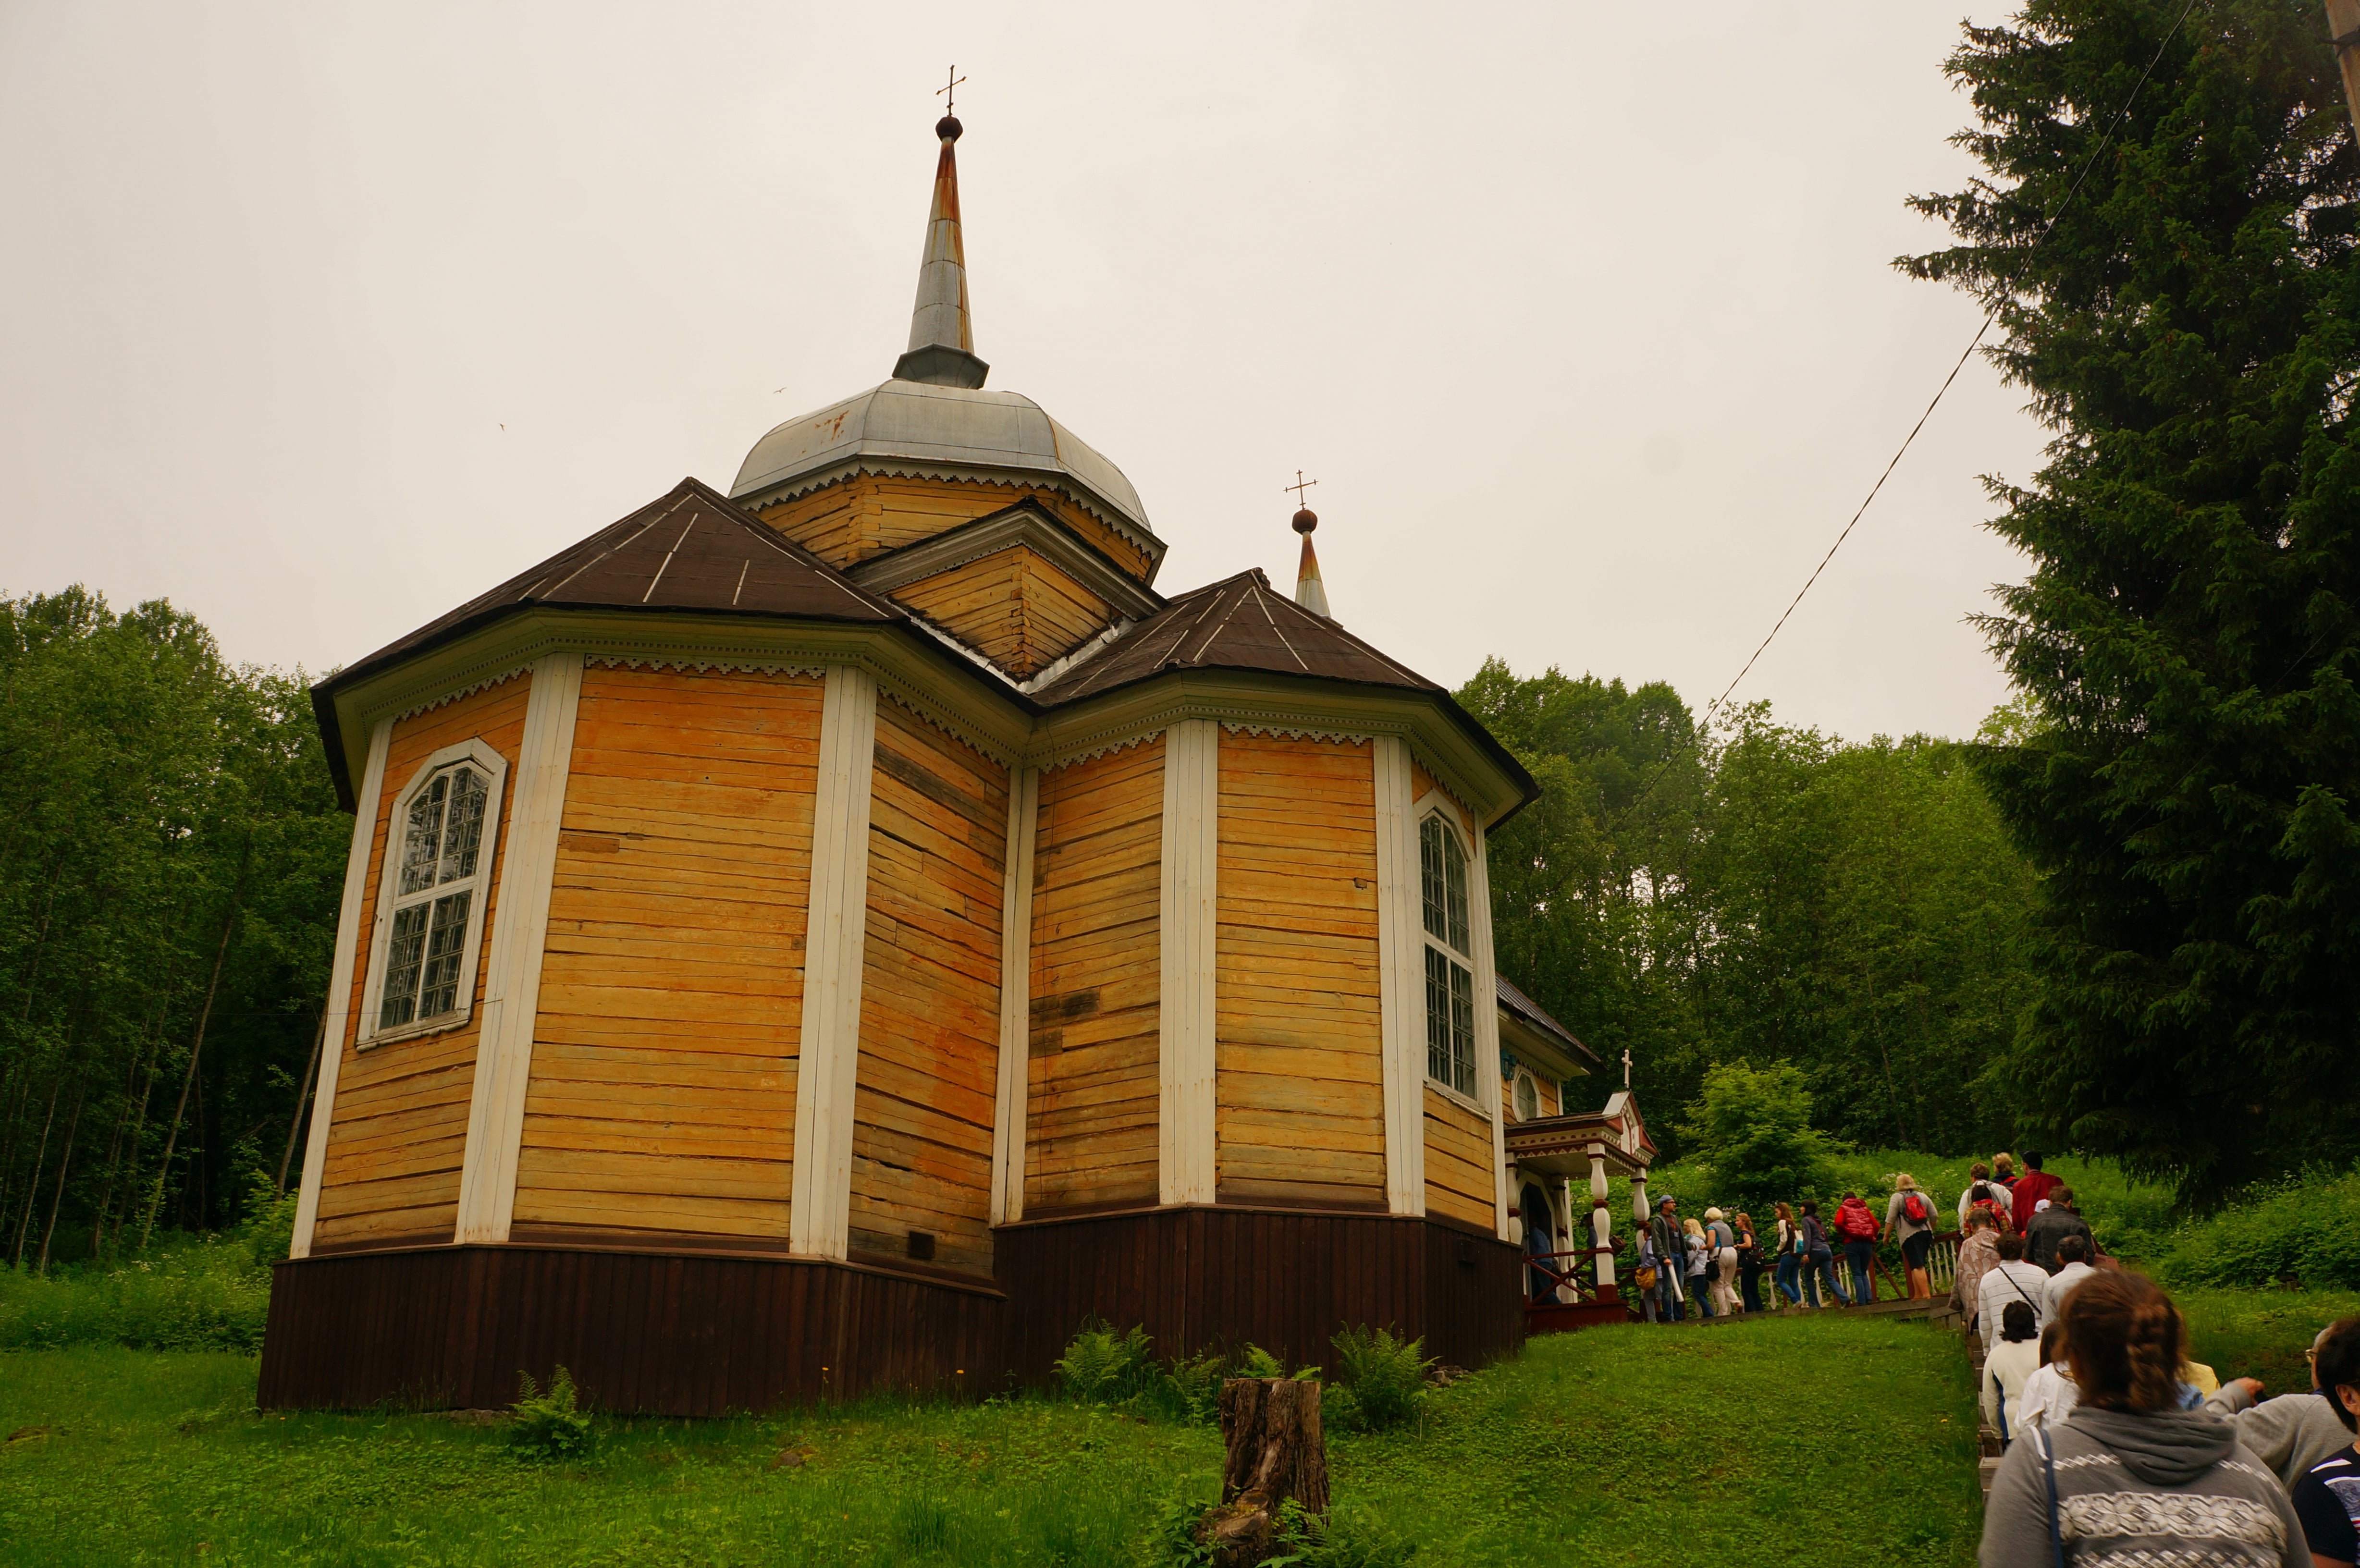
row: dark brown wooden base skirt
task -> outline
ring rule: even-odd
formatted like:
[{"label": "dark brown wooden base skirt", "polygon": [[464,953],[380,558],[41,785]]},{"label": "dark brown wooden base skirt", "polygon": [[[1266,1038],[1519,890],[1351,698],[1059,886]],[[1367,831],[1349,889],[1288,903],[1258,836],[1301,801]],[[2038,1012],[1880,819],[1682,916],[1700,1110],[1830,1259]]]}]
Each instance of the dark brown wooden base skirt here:
[{"label": "dark brown wooden base skirt", "polygon": [[1324,1363],[1338,1328],[1361,1323],[1426,1339],[1427,1355],[1470,1367],[1514,1352],[1524,1333],[1516,1248],[1432,1218],[1190,1207],[1025,1223],[996,1232],[999,1290],[813,1259],[558,1245],[452,1246],[305,1258],[275,1270],[258,1399],[263,1407],[490,1408],[513,1401],[521,1372],[542,1383],[563,1364],[594,1409],[708,1416],[887,1388],[979,1393],[1044,1379],[1076,1328],[1090,1318],[1145,1326],[1162,1356],[1254,1343],[1297,1362]]}]

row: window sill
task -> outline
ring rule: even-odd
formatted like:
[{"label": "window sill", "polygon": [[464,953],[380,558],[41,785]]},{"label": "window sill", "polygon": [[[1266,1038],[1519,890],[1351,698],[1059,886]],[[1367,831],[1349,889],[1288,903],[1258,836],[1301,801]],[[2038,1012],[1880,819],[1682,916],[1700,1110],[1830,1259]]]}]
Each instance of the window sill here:
[{"label": "window sill", "polygon": [[1426,1089],[1489,1121],[1491,1116],[1491,1112],[1476,1099],[1438,1080],[1429,1077],[1425,1082]]},{"label": "window sill", "polygon": [[356,1041],[355,1051],[365,1051],[382,1045],[393,1044],[462,1029],[472,1021],[472,1007],[456,1012],[373,1033]]}]

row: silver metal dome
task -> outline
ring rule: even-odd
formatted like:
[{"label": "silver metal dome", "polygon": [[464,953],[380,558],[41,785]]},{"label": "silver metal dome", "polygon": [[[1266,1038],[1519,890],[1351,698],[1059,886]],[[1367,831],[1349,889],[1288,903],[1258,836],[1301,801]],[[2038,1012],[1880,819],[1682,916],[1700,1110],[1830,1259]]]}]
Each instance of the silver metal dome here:
[{"label": "silver metal dome", "polygon": [[1096,512],[1160,561],[1165,547],[1153,533],[1135,489],[1117,467],[1021,394],[894,379],[825,409],[778,425],[751,448],[731,488],[731,498],[750,506],[765,505],[858,472],[966,477],[971,473],[1040,475],[1062,481]]}]

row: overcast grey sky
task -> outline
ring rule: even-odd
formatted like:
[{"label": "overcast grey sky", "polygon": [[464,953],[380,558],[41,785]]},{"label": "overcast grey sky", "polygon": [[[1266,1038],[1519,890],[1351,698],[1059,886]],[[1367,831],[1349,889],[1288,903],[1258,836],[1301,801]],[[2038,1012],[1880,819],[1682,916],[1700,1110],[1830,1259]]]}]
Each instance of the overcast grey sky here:
[{"label": "overcast grey sky", "polygon": [[[1171,550],[1158,585],[1173,592],[1257,564],[1292,586],[1294,470],[1315,476],[1325,583],[1339,620],[1420,670],[1455,685],[1483,659],[1672,681],[1699,707],[1728,681],[1817,561],[1974,330],[1976,309],[1887,265],[1941,240],[1901,199],[1962,182],[1968,163],[1945,142],[1970,113],[1939,71],[1958,33],[1955,9],[1915,4],[1042,5],[0,4],[0,588],[16,593],[85,582],[122,604],[161,594],[208,622],[235,659],[321,670],[357,658],[694,474],[725,489],[763,430],[884,379],[907,335],[945,65],[960,68],[961,172],[977,345],[996,387],[1026,393],[1128,473]],[[1966,617],[2023,564],[1986,531],[1982,474],[2029,475],[2042,440],[2018,393],[1971,366],[1835,564],[1739,693],[1839,733],[1969,733],[2005,689]]]}]

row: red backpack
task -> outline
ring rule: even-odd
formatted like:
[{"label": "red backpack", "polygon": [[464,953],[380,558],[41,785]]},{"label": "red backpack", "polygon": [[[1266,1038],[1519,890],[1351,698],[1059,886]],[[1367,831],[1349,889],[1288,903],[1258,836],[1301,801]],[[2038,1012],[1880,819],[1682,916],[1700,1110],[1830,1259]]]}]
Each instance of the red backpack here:
[{"label": "red backpack", "polygon": [[1919,1192],[1912,1191],[1904,1197],[1901,1212],[1911,1224],[1921,1225],[1927,1223],[1929,1213],[1927,1203]]},{"label": "red backpack", "polygon": [[1864,1204],[1848,1203],[1840,1207],[1837,1221],[1839,1230],[1849,1238],[1864,1240],[1874,1238],[1877,1228],[1876,1222]]}]

